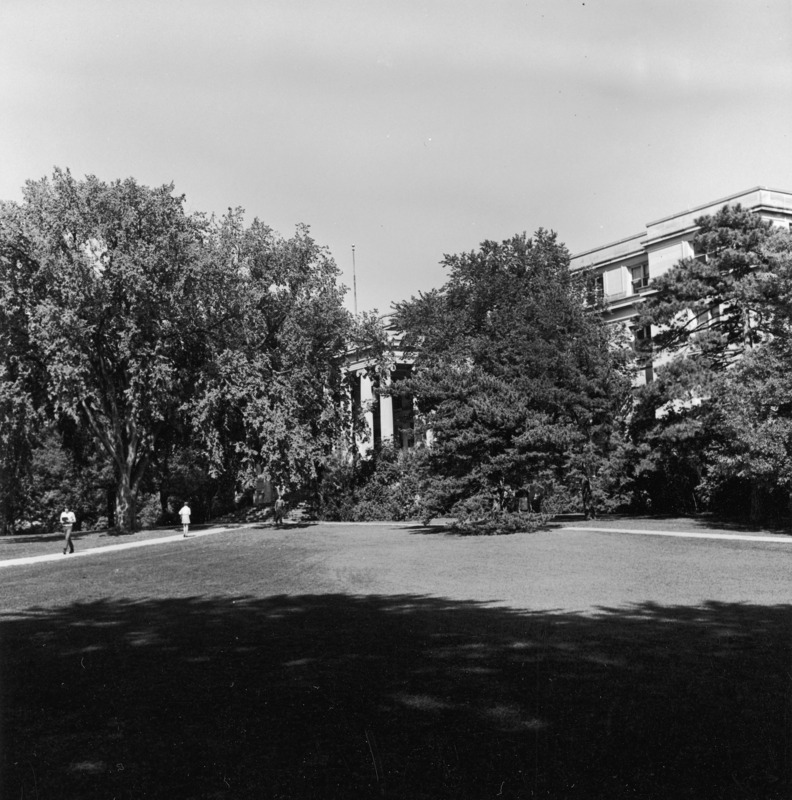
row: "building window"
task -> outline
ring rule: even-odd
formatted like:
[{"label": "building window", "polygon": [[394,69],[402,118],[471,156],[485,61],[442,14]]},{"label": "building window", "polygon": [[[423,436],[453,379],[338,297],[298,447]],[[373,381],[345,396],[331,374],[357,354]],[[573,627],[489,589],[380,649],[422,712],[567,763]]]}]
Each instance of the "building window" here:
[{"label": "building window", "polygon": [[639,369],[643,372],[645,383],[653,382],[654,377],[652,355],[652,341],[651,326],[633,327],[633,337],[634,341],[633,346],[637,356]]},{"label": "building window", "polygon": [[705,250],[701,249],[697,246],[695,242],[691,242],[691,247],[693,254],[693,259],[700,263],[707,263],[709,260],[709,255]]},{"label": "building window", "polygon": [[622,299],[628,295],[625,287],[626,279],[626,270],[621,266],[615,268],[606,270],[603,274],[604,291],[606,301],[611,302]]},{"label": "building window", "polygon": [[602,301],[604,297],[604,278],[602,273],[599,273],[590,277],[587,282],[586,288],[587,290],[587,299],[588,303],[593,305]]},{"label": "building window", "polygon": [[639,293],[639,291],[648,287],[649,283],[649,266],[647,261],[631,268],[632,284],[633,293]]},{"label": "building window", "polygon": [[690,324],[692,328],[692,340],[700,339],[708,330],[719,327],[720,319],[720,306],[716,305],[711,308],[698,312],[690,312],[692,318]]},{"label": "building window", "polygon": [[692,250],[694,260],[703,264],[709,263],[714,257],[723,252],[727,248],[724,246],[717,247],[711,250],[706,250],[693,241],[689,243]]}]

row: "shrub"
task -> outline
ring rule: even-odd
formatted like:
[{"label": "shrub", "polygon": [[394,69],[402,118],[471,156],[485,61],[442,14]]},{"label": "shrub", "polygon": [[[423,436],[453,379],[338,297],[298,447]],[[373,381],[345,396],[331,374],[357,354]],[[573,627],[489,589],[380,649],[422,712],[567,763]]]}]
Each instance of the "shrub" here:
[{"label": "shrub", "polygon": [[158,494],[139,495],[137,506],[137,527],[141,529],[151,528],[160,523],[160,519],[162,512]]},{"label": "shrub", "polygon": [[452,525],[452,529],[456,532],[465,535],[499,535],[521,533],[532,533],[546,525],[550,518],[549,514],[539,513],[526,513],[502,511],[492,511],[486,514],[460,514]]},{"label": "shrub", "polygon": [[383,447],[369,458],[357,463],[352,463],[339,459],[328,467],[320,482],[312,511],[318,518],[339,521],[361,521],[418,519],[421,515],[420,502],[421,484],[425,461],[423,450],[396,450],[390,447]]}]

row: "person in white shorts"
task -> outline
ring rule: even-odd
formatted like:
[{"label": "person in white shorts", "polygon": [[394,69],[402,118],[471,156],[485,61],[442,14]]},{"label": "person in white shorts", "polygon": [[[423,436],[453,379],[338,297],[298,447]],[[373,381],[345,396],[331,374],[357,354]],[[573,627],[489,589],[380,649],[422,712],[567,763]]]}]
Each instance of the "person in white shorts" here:
[{"label": "person in white shorts", "polygon": [[183,536],[187,538],[190,522],[191,510],[189,506],[185,500],[184,506],[178,512],[180,517],[183,528]]}]

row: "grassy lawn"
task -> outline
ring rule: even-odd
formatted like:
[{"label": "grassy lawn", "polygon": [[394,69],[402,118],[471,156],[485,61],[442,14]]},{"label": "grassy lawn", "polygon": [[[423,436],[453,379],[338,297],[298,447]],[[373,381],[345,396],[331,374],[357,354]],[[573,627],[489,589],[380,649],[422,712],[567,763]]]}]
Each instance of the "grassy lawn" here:
[{"label": "grassy lawn", "polygon": [[792,789],[792,590],[789,586],[792,545],[636,536],[558,530],[527,536],[468,538],[402,527],[318,525],[282,530],[260,527],[71,560],[1,570],[0,691],[2,798],[551,798],[788,798]]}]

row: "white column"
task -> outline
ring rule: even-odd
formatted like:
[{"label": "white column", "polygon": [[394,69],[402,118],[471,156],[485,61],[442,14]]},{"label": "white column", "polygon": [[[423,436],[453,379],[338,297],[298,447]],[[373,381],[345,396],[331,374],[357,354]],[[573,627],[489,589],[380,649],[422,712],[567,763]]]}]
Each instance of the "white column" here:
[{"label": "white column", "polygon": [[365,372],[361,372],[360,377],[360,401],[367,429],[367,439],[359,439],[358,446],[361,455],[365,454],[366,450],[373,447],[374,416],[372,408],[374,399],[372,382]]},{"label": "white column", "polygon": [[[424,439],[427,447],[430,448],[433,446],[435,438],[434,430],[431,426],[431,417],[434,412],[430,412],[428,416],[425,420],[426,425],[425,430]],[[417,401],[414,406],[417,410]]]},{"label": "white column", "polygon": [[[380,395],[379,399],[380,403],[380,424],[381,442],[383,445],[389,443],[393,447],[394,431],[393,398],[389,396]],[[383,379],[386,388],[390,387],[390,376]]]}]

